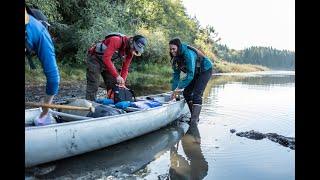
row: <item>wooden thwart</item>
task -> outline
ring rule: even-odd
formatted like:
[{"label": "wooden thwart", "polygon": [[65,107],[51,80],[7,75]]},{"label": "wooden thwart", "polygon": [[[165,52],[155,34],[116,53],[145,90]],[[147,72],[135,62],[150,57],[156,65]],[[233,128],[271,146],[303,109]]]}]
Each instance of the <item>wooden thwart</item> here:
[{"label": "wooden thwart", "polygon": [[25,102],[25,105],[33,107],[37,107],[54,108],[58,109],[75,110],[83,110],[93,112],[95,111],[95,108],[93,107],[82,107],[74,106],[64,105],[48,104],[44,103],[30,102]]}]

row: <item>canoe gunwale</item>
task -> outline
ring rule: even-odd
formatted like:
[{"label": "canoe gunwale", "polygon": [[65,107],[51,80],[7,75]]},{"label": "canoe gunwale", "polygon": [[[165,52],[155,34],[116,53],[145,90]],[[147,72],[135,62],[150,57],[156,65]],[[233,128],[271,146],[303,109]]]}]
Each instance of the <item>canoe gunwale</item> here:
[{"label": "canoe gunwale", "polygon": [[[31,128],[42,128],[56,126],[60,126],[66,124],[74,124],[83,123],[87,123],[90,121],[99,121],[104,120],[108,118],[108,119],[112,119],[117,118],[123,116],[127,116],[130,114],[142,113],[146,111],[156,111],[161,108],[169,106],[172,106],[176,103],[167,104],[167,103],[160,106],[148,109],[143,109],[139,111],[134,111],[126,113],[114,115],[115,116],[107,116],[94,118],[82,119],[77,120],[73,121],[68,121],[60,123],[46,125],[44,126],[30,126],[24,127],[28,129]],[[27,109],[30,110],[39,110],[39,108],[30,108],[32,109]],[[184,101],[183,99],[182,101]]]},{"label": "canoe gunwale", "polygon": [[[56,160],[80,154],[99,149],[128,140],[156,130],[166,126],[181,116],[186,113],[187,106],[185,100],[181,99],[180,101],[165,103],[160,106],[139,111],[135,111],[117,115],[71,121],[43,126],[31,126],[25,127],[25,167],[28,167]],[[38,108],[24,110],[27,112],[37,111]],[[39,155],[39,152],[46,152],[46,154]],[[46,143],[46,147],[42,145]]]}]

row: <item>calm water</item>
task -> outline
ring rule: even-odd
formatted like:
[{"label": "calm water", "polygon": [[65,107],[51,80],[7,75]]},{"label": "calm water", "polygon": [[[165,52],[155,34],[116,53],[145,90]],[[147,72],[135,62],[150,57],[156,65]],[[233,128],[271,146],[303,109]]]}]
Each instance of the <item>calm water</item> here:
[{"label": "calm water", "polygon": [[[200,117],[200,121],[198,127],[200,133],[201,139],[200,147],[202,151],[192,156],[204,157],[203,162],[195,162],[199,165],[190,168],[193,162],[189,160],[185,149],[179,143],[177,153],[183,157],[188,163],[183,164],[175,168],[183,174],[200,173],[205,173],[204,179],[210,180],[215,179],[232,180],[236,179],[275,180],[291,180],[295,179],[295,151],[267,139],[255,140],[237,136],[231,133],[229,129],[234,129],[238,132],[254,130],[263,133],[275,133],[289,137],[295,137],[295,76],[294,72],[281,71],[273,72],[222,75],[210,82],[209,86],[206,90],[205,102]],[[157,175],[167,173],[170,167],[170,152],[168,152],[160,158],[152,162],[145,168],[152,172],[146,175],[146,179],[156,179]],[[207,169],[207,173],[202,171]]]},{"label": "calm water", "polygon": [[[193,126],[184,136],[183,134],[188,128],[183,124],[179,126],[171,126],[127,142],[98,151],[47,164],[38,169],[33,169],[26,175],[26,179],[31,177],[30,172],[37,174],[37,179],[99,179],[107,177],[110,173],[117,177],[117,172],[124,173],[118,176],[124,179],[146,179],[150,180],[165,179],[187,179],[228,180],[241,179],[246,180],[250,179],[261,180],[295,180],[295,151],[281,145],[266,138],[259,140],[255,140],[237,136],[236,132],[243,132],[253,130],[263,133],[274,133],[288,137],[295,137],[295,71],[269,71],[271,72],[248,73],[216,74],[209,83],[204,94],[204,101],[199,123],[197,128]],[[235,129],[236,133],[231,134],[230,129]]]}]

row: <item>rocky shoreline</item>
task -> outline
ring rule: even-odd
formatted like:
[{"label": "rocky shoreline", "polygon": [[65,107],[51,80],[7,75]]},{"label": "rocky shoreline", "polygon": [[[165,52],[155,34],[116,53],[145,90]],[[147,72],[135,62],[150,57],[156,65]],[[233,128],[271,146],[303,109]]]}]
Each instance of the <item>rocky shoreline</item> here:
[{"label": "rocky shoreline", "polygon": [[[277,143],[285,147],[289,147],[290,149],[295,150],[295,138],[291,137],[284,137],[286,136],[279,135],[275,133],[261,133],[257,131],[252,130],[250,131],[244,132],[240,132],[236,133],[237,136],[249,138],[249,139],[260,140],[266,138],[267,138],[272,141]],[[232,134],[233,132],[234,134],[235,130],[230,130]]]},{"label": "rocky shoreline", "polygon": [[[73,98],[77,98],[81,99],[85,98],[86,84],[86,82],[83,82],[79,81],[81,82],[71,83],[64,83],[60,84],[58,94],[54,96],[53,103],[56,104],[62,104],[64,103],[68,100]],[[40,102],[41,100],[45,95],[45,84],[39,84],[35,85],[27,84],[25,86],[25,102],[29,101],[34,102]],[[104,97],[106,96],[106,92],[104,88],[99,88],[97,95],[99,99],[99,97]]]}]

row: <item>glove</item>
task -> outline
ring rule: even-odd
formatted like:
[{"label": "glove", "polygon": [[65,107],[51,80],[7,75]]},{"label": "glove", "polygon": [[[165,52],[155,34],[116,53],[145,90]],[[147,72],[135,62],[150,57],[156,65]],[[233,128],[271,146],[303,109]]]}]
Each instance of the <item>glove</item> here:
[{"label": "glove", "polygon": [[37,126],[41,126],[46,125],[53,124],[57,123],[55,119],[53,118],[51,114],[48,113],[48,114],[43,117],[44,118],[39,118],[40,116],[40,114],[36,116],[36,117],[33,122],[35,122],[33,123]]},{"label": "glove", "polygon": [[105,98],[97,100],[94,101],[100,104],[106,105],[110,104],[114,104],[114,100]]}]

